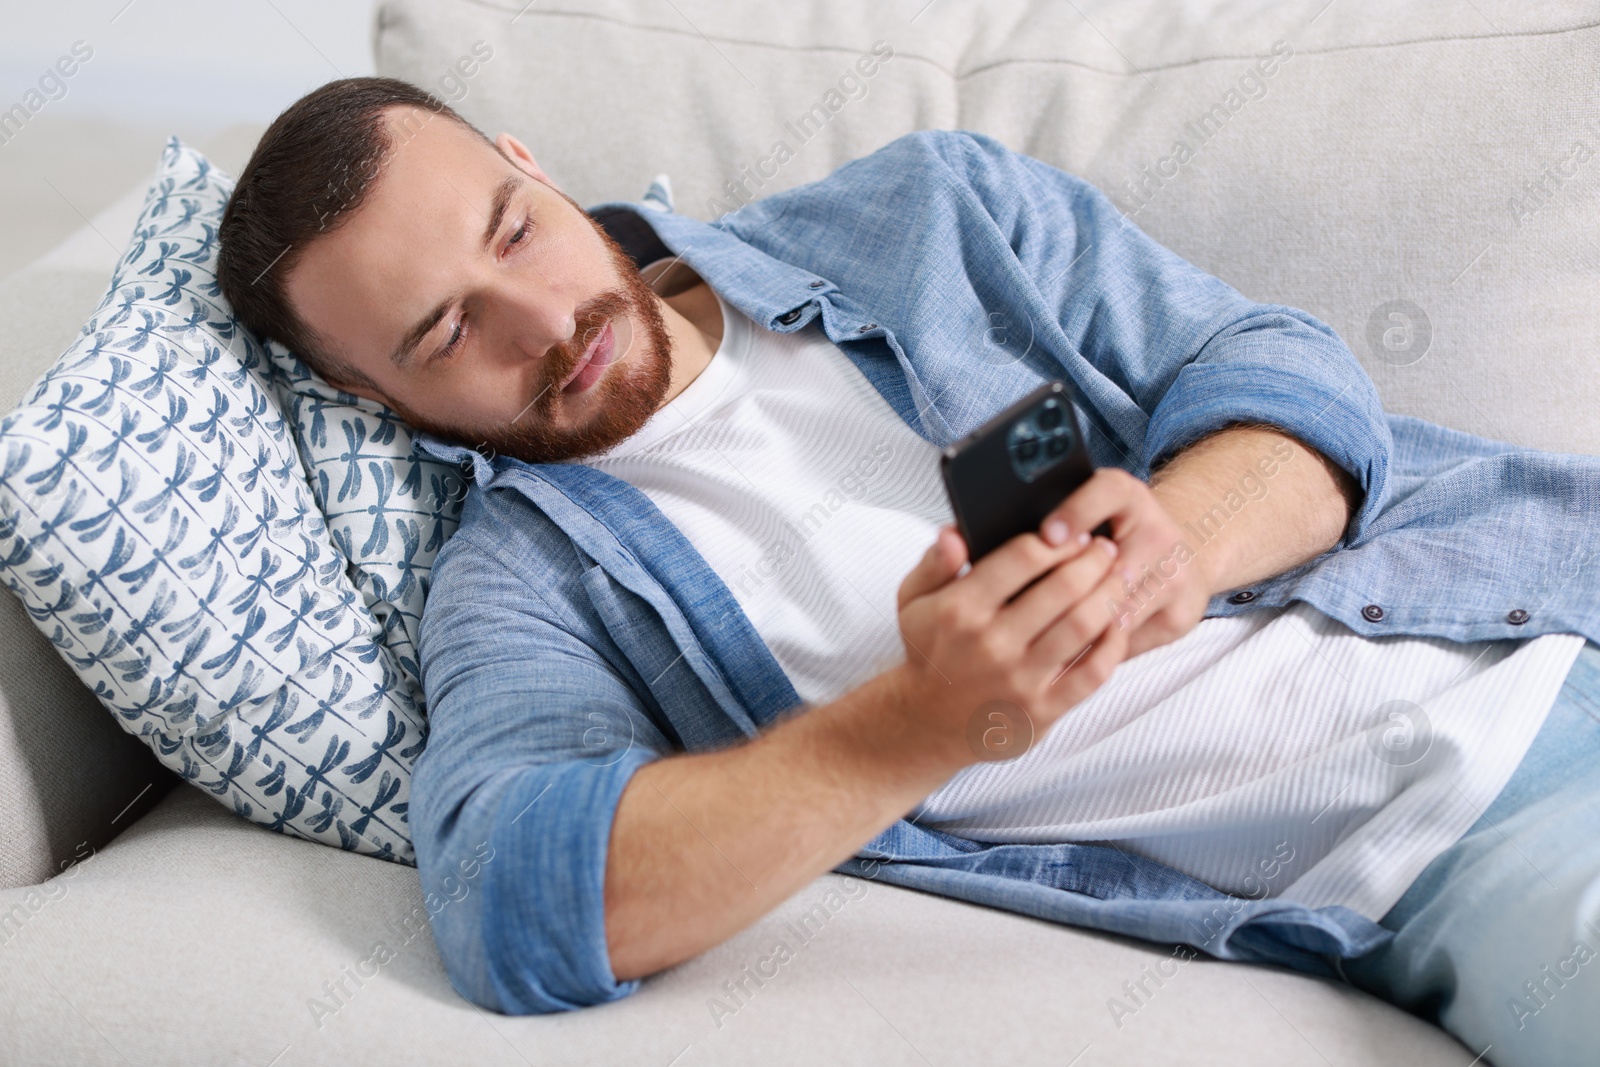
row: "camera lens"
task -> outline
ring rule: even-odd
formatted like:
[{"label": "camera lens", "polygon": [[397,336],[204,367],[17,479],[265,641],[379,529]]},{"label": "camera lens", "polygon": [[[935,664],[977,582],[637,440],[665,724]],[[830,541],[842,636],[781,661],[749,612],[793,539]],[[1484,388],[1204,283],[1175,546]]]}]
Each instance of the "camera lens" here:
[{"label": "camera lens", "polygon": [[1025,461],[1030,461],[1038,455],[1039,449],[1039,443],[1036,438],[1022,438],[1016,442],[1015,448],[1016,456]]},{"label": "camera lens", "polygon": [[1063,419],[1063,413],[1058,402],[1052,399],[1044,402],[1037,417],[1038,426],[1046,430],[1052,430],[1062,425]]},{"label": "camera lens", "polygon": [[1046,444],[1046,453],[1051,458],[1058,458],[1067,452],[1069,443],[1067,435],[1059,435],[1049,439]]}]

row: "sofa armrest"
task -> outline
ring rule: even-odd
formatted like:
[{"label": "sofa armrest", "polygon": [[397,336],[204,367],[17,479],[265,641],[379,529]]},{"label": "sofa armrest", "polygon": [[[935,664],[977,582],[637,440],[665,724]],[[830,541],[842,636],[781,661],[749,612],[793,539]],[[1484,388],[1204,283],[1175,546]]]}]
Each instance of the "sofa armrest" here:
[{"label": "sofa armrest", "polygon": [[[138,739],[124,732],[34,625],[16,596],[0,593],[0,888],[40,883],[104,844],[155,804],[177,780]],[[116,255],[87,227],[53,254],[0,284],[0,410],[10,410],[72,340],[103,295]],[[121,240],[128,228],[109,228],[103,218],[98,227]],[[93,243],[99,244],[103,264],[94,263]]]}]

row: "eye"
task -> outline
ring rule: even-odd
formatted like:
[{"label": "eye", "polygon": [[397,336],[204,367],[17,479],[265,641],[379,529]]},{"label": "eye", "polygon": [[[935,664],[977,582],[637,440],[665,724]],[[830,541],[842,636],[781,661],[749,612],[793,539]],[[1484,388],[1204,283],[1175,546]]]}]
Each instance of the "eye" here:
[{"label": "eye", "polygon": [[466,333],[465,317],[463,316],[453,326],[447,343],[439,350],[435,358],[435,362],[441,362],[451,357],[458,349]]},{"label": "eye", "polygon": [[528,221],[525,219],[519,225],[516,230],[510,234],[507,241],[508,247],[513,246],[521,242],[527,234],[529,227]]}]

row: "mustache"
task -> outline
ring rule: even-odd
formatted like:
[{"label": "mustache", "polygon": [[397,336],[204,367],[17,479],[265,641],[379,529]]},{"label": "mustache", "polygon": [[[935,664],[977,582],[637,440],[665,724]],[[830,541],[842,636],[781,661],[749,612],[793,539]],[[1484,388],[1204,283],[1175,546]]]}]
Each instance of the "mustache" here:
[{"label": "mustache", "polygon": [[[598,295],[579,307],[575,315],[575,329],[571,339],[551,347],[543,360],[544,374],[543,387],[536,405],[544,415],[556,402],[561,387],[582,358],[588,347],[610,321],[630,310],[630,299],[622,290],[609,290]],[[613,361],[619,364],[628,353],[618,352]]]}]

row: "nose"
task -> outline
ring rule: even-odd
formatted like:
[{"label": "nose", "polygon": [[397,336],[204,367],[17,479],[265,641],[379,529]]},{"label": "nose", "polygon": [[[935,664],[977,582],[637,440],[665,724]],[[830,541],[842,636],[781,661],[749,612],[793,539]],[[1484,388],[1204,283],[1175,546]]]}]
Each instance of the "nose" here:
[{"label": "nose", "polygon": [[570,341],[576,332],[576,302],[542,274],[535,272],[519,272],[499,278],[495,290],[495,302],[498,306],[496,326],[499,333],[495,350],[505,353],[505,358],[518,362],[543,359],[552,347]]}]

